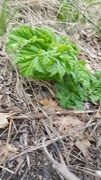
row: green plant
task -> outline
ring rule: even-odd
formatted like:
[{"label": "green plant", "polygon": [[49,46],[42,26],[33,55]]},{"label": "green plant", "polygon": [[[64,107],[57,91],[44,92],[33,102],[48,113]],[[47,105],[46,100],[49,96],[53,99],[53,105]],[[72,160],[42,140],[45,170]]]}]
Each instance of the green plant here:
[{"label": "green plant", "polygon": [[64,36],[58,36],[50,29],[46,27],[42,28],[34,28],[34,29],[29,26],[24,25],[20,26],[16,29],[11,30],[8,41],[6,44],[6,48],[8,53],[13,53],[14,63],[19,66],[22,76],[27,77],[31,76],[32,78],[44,80],[48,81],[51,80],[55,80],[58,82],[54,85],[58,91],[56,94],[56,96],[59,100],[60,105],[65,108],[75,108],[79,109],[82,108],[83,102],[88,99],[89,99],[93,102],[97,101],[101,99],[100,90],[101,92],[101,82],[99,78],[101,76],[101,72],[97,72],[93,75],[85,66],[85,61],[77,59],[77,56],[80,52],[78,48],[76,47],[75,43],[71,42]]},{"label": "green plant", "polygon": [[[69,108],[80,109],[83,107],[83,102],[87,100],[89,100],[93,103],[97,102],[101,100],[101,71],[96,71],[94,74],[90,73],[89,74],[89,82],[88,80],[86,81],[90,83],[88,83],[88,87],[83,85],[80,80],[80,78],[76,80],[78,81],[75,83],[73,78],[72,77],[65,74],[63,82],[57,82],[55,85],[55,86],[58,90],[58,92],[56,94],[56,98],[60,99],[59,100],[60,105],[65,108]],[[85,76],[82,70],[82,77],[83,75]],[[87,76],[88,78],[88,75]]]},{"label": "green plant", "polygon": [[22,76],[26,77],[31,76],[36,79],[51,80],[62,80],[64,75],[68,70],[68,73],[73,74],[73,69],[82,63],[80,61],[78,65],[78,61],[76,57],[79,53],[79,51],[75,44],[73,42],[69,42],[65,36],[56,36],[54,32],[50,29],[45,27],[43,28],[36,28],[32,29],[31,27],[27,26],[23,25],[25,26],[21,26],[16,29],[12,30],[9,35],[9,40],[6,45],[7,46],[7,50],[9,53],[13,52],[14,56],[14,63],[18,65],[20,67],[20,71],[22,75]]},{"label": "green plant", "polygon": [[81,109],[83,104],[83,101],[87,100],[87,88],[82,87],[82,86],[79,81],[78,79],[76,83],[74,79],[73,81],[73,77],[69,76],[66,74],[64,77],[64,78],[63,82],[57,82],[55,85],[56,89],[57,87],[58,92],[56,94],[56,98],[60,99],[59,100],[60,105],[63,107],[68,109],[71,108]]},{"label": "green plant", "polygon": [[10,14],[8,11],[7,1],[9,0],[4,0],[0,13],[0,36],[4,35],[6,31],[7,26],[12,19],[13,19],[15,13],[15,9],[14,12],[13,14]]},{"label": "green plant", "polygon": [[79,13],[75,7],[71,6],[70,2],[69,2],[66,0],[58,0],[57,7],[56,7],[58,15],[57,16],[57,17],[60,21],[65,23],[68,22],[76,22],[77,21],[79,17]]},{"label": "green plant", "polygon": [[101,71],[97,71],[92,75],[91,73],[91,81],[89,90],[89,94],[87,95],[89,95],[89,99],[94,103],[100,100],[101,100]]}]

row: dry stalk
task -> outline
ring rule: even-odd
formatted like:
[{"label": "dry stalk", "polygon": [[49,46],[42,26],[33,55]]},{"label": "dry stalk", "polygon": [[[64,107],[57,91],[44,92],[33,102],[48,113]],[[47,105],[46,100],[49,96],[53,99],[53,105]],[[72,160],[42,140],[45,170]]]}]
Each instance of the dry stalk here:
[{"label": "dry stalk", "polygon": [[4,0],[0,0],[0,11],[1,11],[3,3],[4,3]]},{"label": "dry stalk", "polygon": [[13,119],[13,117],[11,117],[8,131],[8,135],[6,145],[5,154],[3,166],[3,171],[5,169],[6,159],[8,151],[8,147],[9,143],[11,130]]},{"label": "dry stalk", "polygon": [[47,150],[46,146],[45,145],[45,138],[43,138],[42,145],[43,143],[43,148],[45,152],[45,153],[50,161],[52,162],[53,166],[53,168],[57,171],[67,180],[80,180],[78,177],[68,170],[66,166],[62,164],[57,162],[49,153]]},{"label": "dry stalk", "polygon": [[82,13],[78,6],[77,7],[74,3],[73,4],[71,0],[68,0],[71,5],[76,8],[79,13],[91,24],[94,26],[101,32],[101,30],[99,26],[94,23],[96,22],[94,22],[87,17],[84,13]]}]

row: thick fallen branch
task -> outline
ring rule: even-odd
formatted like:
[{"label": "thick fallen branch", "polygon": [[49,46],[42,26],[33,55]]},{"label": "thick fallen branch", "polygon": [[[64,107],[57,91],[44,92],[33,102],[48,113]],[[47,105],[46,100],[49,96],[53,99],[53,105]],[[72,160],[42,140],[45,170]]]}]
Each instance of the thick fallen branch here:
[{"label": "thick fallen branch", "polygon": [[43,148],[45,152],[45,153],[50,161],[52,162],[53,166],[53,168],[61,174],[65,179],[66,180],[80,180],[80,179],[67,169],[67,167],[62,164],[57,162],[49,153],[47,150],[46,146],[45,145],[45,138],[43,138],[42,145],[43,143]]}]

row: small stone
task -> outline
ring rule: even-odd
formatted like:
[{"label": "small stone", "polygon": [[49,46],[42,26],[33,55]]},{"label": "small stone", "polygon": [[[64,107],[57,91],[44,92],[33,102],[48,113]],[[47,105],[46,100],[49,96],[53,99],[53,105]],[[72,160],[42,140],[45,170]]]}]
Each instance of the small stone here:
[{"label": "small stone", "polygon": [[38,180],[42,180],[42,176],[40,174],[38,177]]},{"label": "small stone", "polygon": [[48,165],[48,161],[47,160],[44,164],[44,165]]},{"label": "small stone", "polygon": [[39,162],[38,160],[37,165],[40,165],[40,161]]}]

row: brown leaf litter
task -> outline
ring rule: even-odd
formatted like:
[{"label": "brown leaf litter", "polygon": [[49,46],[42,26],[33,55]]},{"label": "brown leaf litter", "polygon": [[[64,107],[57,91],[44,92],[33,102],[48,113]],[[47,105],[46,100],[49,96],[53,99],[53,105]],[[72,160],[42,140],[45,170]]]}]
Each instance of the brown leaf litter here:
[{"label": "brown leaf litter", "polygon": [[40,100],[39,103],[43,105],[42,109],[47,113],[53,113],[57,111],[61,111],[62,109],[55,100],[50,99],[52,98],[48,99],[45,98],[45,99]]},{"label": "brown leaf litter", "polygon": [[[84,108],[86,110],[75,111],[65,110],[61,108],[56,100],[54,100],[54,90],[52,89],[53,94],[51,93],[51,86],[45,89],[44,82],[36,81],[29,78],[25,79],[21,77],[17,68],[12,66],[12,57],[8,57],[5,51],[5,37],[3,37],[3,42],[0,41],[0,109],[0,139],[1,137],[0,146],[0,169],[3,165],[1,161],[5,161],[4,171],[0,170],[0,175],[3,180],[10,179],[8,180],[21,179],[49,179],[59,180],[63,179],[60,174],[54,171],[49,160],[47,158],[43,151],[42,139],[45,135],[47,139],[44,145],[48,146],[49,153],[53,156],[55,160],[60,161],[60,153],[63,158],[64,162],[69,169],[73,172],[81,179],[92,180],[96,180],[95,170],[100,169],[101,167],[101,125],[100,121],[101,117],[101,108],[99,104],[94,105],[87,102]],[[29,24],[33,27],[47,25],[52,28],[59,34],[67,34],[68,29],[68,22],[63,28],[58,26],[58,22],[56,22],[56,12],[54,8],[56,1],[51,1],[47,0],[43,1],[32,0],[26,1],[11,1],[11,7],[16,7],[19,9],[11,23],[8,25],[7,34],[12,27],[12,23],[16,26],[21,23]],[[74,34],[69,38],[74,40],[78,37],[77,43],[82,51],[80,57],[80,59],[86,60],[88,68],[92,71],[101,67],[100,59],[101,60],[100,44],[96,38],[84,26],[82,31],[78,29],[73,29],[75,23],[69,23]],[[38,11],[35,8],[35,2],[37,7]],[[58,146],[59,151],[56,150]]]},{"label": "brown leaf litter", "polygon": [[12,116],[11,115],[10,113],[0,113],[0,128],[4,128],[4,127],[8,126],[8,118]]},{"label": "brown leaf litter", "polygon": [[82,122],[76,115],[72,114],[69,115],[58,117],[53,118],[55,119],[55,122],[54,122],[58,127],[60,132],[64,133],[62,134],[67,134],[71,137],[70,138],[74,143],[77,148],[82,152],[85,157],[89,156],[88,155],[88,149],[90,146],[91,145],[89,140],[87,136],[86,135],[85,130],[84,132],[85,127],[85,123]]},{"label": "brown leaf litter", "polygon": [[13,146],[15,145],[9,144],[7,145],[5,141],[0,141],[0,163],[4,161],[5,159],[5,152],[6,154],[6,158],[10,158],[14,156],[14,154],[15,156],[17,152],[18,154],[18,148],[16,147]]}]

